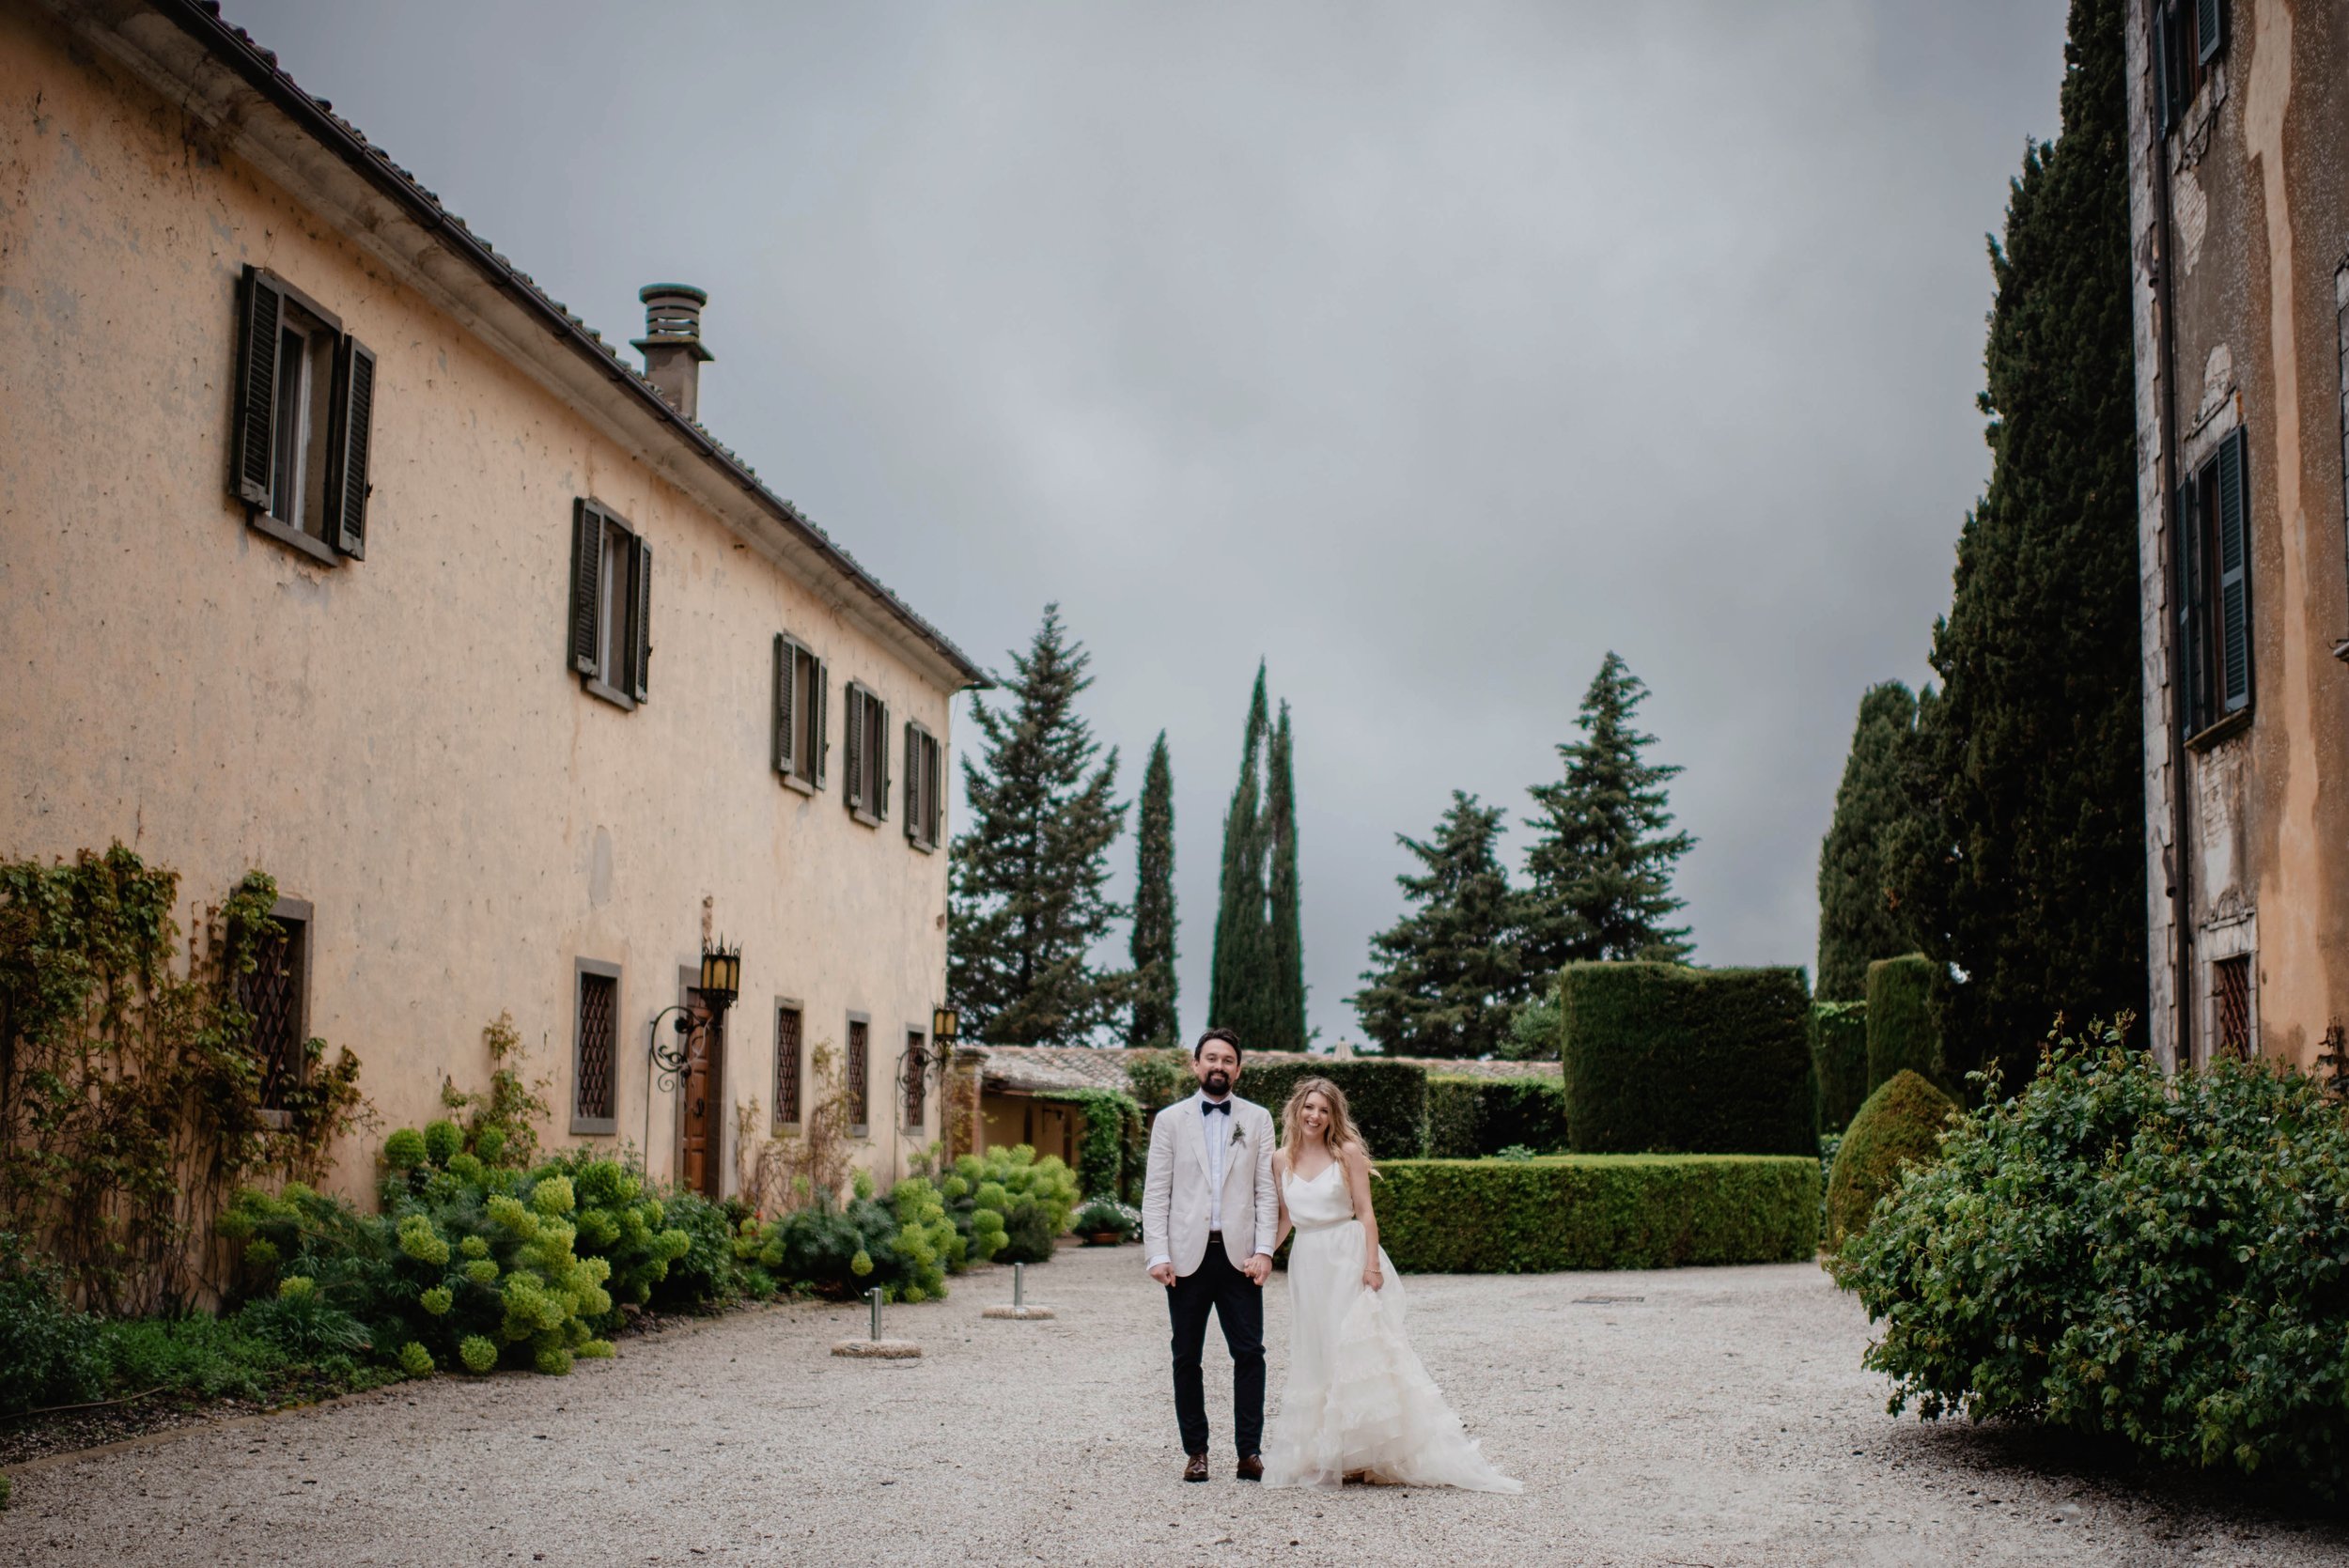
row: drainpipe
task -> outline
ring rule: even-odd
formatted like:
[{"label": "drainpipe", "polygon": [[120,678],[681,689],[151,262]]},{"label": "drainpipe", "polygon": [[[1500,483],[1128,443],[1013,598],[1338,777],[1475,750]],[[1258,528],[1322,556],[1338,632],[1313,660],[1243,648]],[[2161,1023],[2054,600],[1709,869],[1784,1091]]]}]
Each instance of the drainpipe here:
[{"label": "drainpipe", "polygon": [[[2173,230],[2167,142],[2158,98],[2167,85],[2156,78],[2152,85],[2155,99],[2147,121],[2154,132],[2151,153],[2155,198],[2157,243],[2154,272],[2157,318],[2156,336],[2163,405],[2159,459],[2162,488],[2159,498],[2168,556],[2165,568],[2171,594],[2182,595],[2188,589],[2183,575],[2178,499],[2182,456],[2175,393],[2176,379],[2171,283]],[[2170,878],[2172,929],[2174,1069],[2191,1066],[2194,1059],[2188,835],[2186,719],[2178,706],[2189,685],[2183,639],[2178,635],[2174,605],[2163,619],[2170,655],[2170,696],[2169,706],[2171,780],[2171,835]],[[2161,24],[2149,7],[2146,14],[2154,26]]]}]

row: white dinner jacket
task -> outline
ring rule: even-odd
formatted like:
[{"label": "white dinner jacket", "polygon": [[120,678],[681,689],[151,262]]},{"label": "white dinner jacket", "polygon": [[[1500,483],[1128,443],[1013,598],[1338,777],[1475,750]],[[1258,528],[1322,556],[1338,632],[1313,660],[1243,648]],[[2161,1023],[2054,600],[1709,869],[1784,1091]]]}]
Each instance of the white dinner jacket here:
[{"label": "white dinner jacket", "polygon": [[[1196,1272],[1206,1254],[1212,1172],[1206,1141],[1207,1119],[1201,1109],[1204,1095],[1196,1094],[1161,1110],[1153,1122],[1143,1203],[1144,1258],[1171,1260],[1179,1277]],[[1276,1135],[1268,1110],[1233,1094],[1227,1129],[1222,1115],[1216,1116],[1216,1137],[1227,1139],[1221,1204],[1223,1248],[1234,1266],[1243,1265],[1254,1252],[1273,1253],[1279,1201],[1271,1170]]]}]

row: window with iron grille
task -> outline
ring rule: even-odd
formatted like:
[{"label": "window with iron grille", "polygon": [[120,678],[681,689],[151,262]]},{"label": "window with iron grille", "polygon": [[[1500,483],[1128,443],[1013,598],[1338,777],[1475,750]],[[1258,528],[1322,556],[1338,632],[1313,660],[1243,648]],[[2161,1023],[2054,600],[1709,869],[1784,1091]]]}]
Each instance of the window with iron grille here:
[{"label": "window with iron grille", "polygon": [[777,1126],[795,1126],[801,1121],[801,1064],[802,1012],[796,1003],[779,1003],[776,1012],[775,1083],[773,1092],[774,1120]]},{"label": "window with iron grille", "polygon": [[2214,453],[2188,475],[2176,499],[2177,536],[2173,565],[2177,582],[2176,618],[2180,671],[2175,691],[2180,727],[2190,740],[2215,730],[2213,738],[2235,732],[2248,717],[2255,694],[2252,629],[2252,601],[2248,455],[2245,432],[2239,427],[2220,440]]},{"label": "window with iron grille", "polygon": [[848,1022],[845,1089],[851,1129],[862,1136],[869,1122],[869,1021],[852,1015]]},{"label": "window with iron grille", "polygon": [[288,1092],[303,1085],[306,1071],[308,953],[312,908],[306,902],[280,897],[270,913],[271,929],[262,930],[256,944],[254,969],[238,979],[239,1005],[253,1020],[249,1046],[260,1068],[259,1106],[266,1113],[283,1113]]},{"label": "window with iron grille", "polygon": [[920,1129],[925,1124],[926,1106],[926,1038],[921,1032],[908,1032],[902,1087],[903,1100],[903,1126],[909,1129]]},{"label": "window with iron grille", "polygon": [[2248,1061],[2252,1052],[2250,995],[2250,955],[2245,955],[2216,960],[2213,965],[2213,992],[2215,1022],[2212,1055]]},{"label": "window with iron grille", "polygon": [[618,513],[592,499],[575,499],[567,632],[570,665],[588,692],[628,709],[646,701],[648,696],[650,549]]},{"label": "window with iron grille", "polygon": [[574,1087],[570,1131],[576,1135],[610,1134],[616,1131],[616,1091],[620,966],[582,958],[578,960],[573,1072]]},{"label": "window with iron grille", "polygon": [[235,372],[237,405],[230,489],[246,505],[252,526],[325,565],[364,558],[370,476],[371,419],[376,385],[376,356],[343,329],[337,318],[278,275],[248,265],[241,282],[239,353]]}]

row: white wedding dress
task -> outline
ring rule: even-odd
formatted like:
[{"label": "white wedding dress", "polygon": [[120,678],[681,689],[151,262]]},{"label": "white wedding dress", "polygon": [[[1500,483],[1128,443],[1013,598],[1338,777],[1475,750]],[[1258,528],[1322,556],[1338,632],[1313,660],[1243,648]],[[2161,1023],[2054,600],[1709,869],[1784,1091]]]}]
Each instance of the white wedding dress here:
[{"label": "white wedding dress", "polygon": [[1283,1191],[1296,1232],[1287,1269],[1292,1312],[1290,1358],[1286,1386],[1264,1453],[1266,1485],[1334,1488],[1357,1471],[1388,1483],[1517,1493],[1521,1485],[1486,1461],[1407,1340],[1403,1287],[1382,1248],[1383,1289],[1373,1293],[1362,1282],[1365,1237],[1338,1162],[1309,1180],[1283,1173]]}]

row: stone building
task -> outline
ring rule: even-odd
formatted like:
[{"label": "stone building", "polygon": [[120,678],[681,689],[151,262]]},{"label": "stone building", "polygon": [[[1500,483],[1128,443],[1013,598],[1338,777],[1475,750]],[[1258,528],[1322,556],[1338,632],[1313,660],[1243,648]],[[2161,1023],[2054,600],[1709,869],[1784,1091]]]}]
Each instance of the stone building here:
[{"label": "stone building", "polygon": [[2128,69],[2148,844],[2154,1048],[2172,1066],[2246,1053],[2315,1068],[2349,1013],[2349,6],[2269,0],[2130,0]]},{"label": "stone building", "polygon": [[[288,1082],[312,1035],[355,1051],[379,1129],[337,1155],[337,1185],[366,1189],[381,1129],[438,1114],[443,1085],[484,1087],[484,1027],[509,1011],[554,1108],[552,1141],[641,1146],[651,1171],[719,1195],[809,1110],[818,1051],[839,1065],[860,1162],[890,1173],[940,1133],[938,1077],[916,1073],[945,984],[944,786],[950,702],[981,670],[696,422],[703,296],[679,285],[650,287],[642,374],[208,6],[186,0],[6,0],[0,32],[0,611],[13,668],[0,736],[0,854],[49,859],[121,841],[180,874],[187,926],[255,867],[276,878],[288,938],[249,986],[270,1085]],[[665,1084],[648,1059],[712,935],[740,945],[739,1001]]]}]

